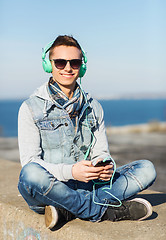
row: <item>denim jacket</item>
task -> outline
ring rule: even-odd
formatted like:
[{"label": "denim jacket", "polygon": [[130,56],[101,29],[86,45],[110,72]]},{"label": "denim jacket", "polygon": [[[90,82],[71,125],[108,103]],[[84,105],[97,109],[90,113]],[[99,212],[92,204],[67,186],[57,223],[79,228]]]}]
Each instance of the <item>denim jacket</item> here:
[{"label": "denim jacket", "polygon": [[19,111],[18,124],[18,136],[21,164],[23,166],[29,162],[37,162],[55,176],[59,181],[68,181],[69,179],[73,179],[72,172],[72,166],[78,161],[83,160],[88,150],[89,152],[87,160],[91,160],[94,165],[98,158],[104,158],[110,156],[109,152],[107,139],[105,131],[103,116],[103,111],[101,105],[95,100],[87,94],[87,98],[88,102],[84,104],[78,119],[77,128],[76,130],[66,110],[50,98],[47,90],[48,84],[46,83],[39,88],[30,98],[23,103]]}]

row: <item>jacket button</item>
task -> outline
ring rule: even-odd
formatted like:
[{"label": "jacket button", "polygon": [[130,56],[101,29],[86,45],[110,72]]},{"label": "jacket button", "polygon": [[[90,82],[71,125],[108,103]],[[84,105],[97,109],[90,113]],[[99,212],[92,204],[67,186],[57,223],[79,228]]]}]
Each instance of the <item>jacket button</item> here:
[{"label": "jacket button", "polygon": [[68,123],[66,121],[65,126],[68,126]]},{"label": "jacket button", "polygon": [[75,158],[75,161],[79,161],[77,160],[79,159],[77,155]]},{"label": "jacket button", "polygon": [[51,121],[51,125],[54,129],[54,125]]}]

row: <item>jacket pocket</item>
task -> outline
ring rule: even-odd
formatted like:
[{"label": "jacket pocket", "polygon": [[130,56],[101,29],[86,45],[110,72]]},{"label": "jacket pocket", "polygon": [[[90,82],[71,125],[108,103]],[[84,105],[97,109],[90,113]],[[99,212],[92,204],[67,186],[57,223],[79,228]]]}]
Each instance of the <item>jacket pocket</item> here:
[{"label": "jacket pocket", "polygon": [[44,120],[37,122],[37,125],[39,129],[41,137],[41,143],[43,148],[46,149],[52,149],[59,148],[63,142],[64,140],[64,136],[62,128],[63,128],[63,124],[62,124],[61,120],[57,119],[55,120]]},{"label": "jacket pocket", "polygon": [[37,124],[39,128],[39,129],[44,130],[48,130],[49,131],[57,129],[59,127],[61,126],[59,125],[62,125],[60,120],[43,120],[45,121],[41,121],[37,123]]},{"label": "jacket pocket", "polygon": [[84,115],[80,120],[80,126],[82,126],[86,128],[90,128],[91,129],[97,126],[97,121],[94,117],[92,113],[91,112],[88,116]]}]

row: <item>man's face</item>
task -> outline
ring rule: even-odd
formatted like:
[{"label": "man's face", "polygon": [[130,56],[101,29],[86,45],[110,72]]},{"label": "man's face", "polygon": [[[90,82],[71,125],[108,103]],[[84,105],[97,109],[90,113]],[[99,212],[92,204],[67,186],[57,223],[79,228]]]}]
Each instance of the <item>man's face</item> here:
[{"label": "man's face", "polygon": [[[76,81],[79,76],[79,72],[80,68],[78,69],[74,69],[70,66],[70,62],[67,62],[67,63],[64,69],[60,69],[56,68],[54,63],[55,62],[51,61],[52,67],[52,74],[54,79],[58,84],[60,87],[73,89],[74,86],[75,88]],[[55,47],[52,53],[51,58],[52,59],[63,59],[67,60],[76,59],[81,59],[81,51],[76,47],[70,46],[66,46],[62,45],[62,46]]]}]

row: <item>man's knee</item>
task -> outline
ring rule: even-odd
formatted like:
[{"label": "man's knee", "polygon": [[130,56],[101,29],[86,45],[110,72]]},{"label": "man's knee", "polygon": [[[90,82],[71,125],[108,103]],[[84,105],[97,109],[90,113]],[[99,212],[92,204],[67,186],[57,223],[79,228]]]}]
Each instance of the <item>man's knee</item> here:
[{"label": "man's knee", "polygon": [[45,169],[41,166],[39,164],[35,163],[31,162],[33,163],[29,163],[24,166],[21,171],[19,181],[24,184],[24,185],[33,187],[34,186],[44,187],[45,183],[47,185],[49,181],[49,177],[48,176],[49,174],[46,169]]},{"label": "man's knee", "polygon": [[147,187],[148,187],[155,181],[156,177],[156,171],[154,166],[152,162],[148,160],[140,160],[141,169],[142,175],[142,180],[144,180],[144,184],[143,185]]}]

